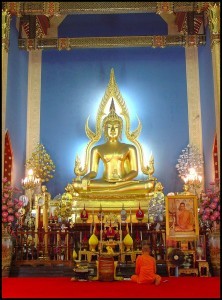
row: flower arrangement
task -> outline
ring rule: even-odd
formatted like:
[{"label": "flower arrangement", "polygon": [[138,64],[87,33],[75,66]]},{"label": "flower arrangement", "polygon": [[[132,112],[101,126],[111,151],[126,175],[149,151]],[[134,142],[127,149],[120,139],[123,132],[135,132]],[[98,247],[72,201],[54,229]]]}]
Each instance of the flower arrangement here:
[{"label": "flower arrangement", "polygon": [[199,215],[200,219],[202,222],[211,221],[211,222],[220,220],[220,191],[218,187],[217,183],[211,182],[213,183],[209,184],[213,187],[211,189],[207,189],[206,192],[202,192],[201,195],[200,200],[199,211]]},{"label": "flower arrangement", "polygon": [[20,216],[20,214],[19,210],[23,205],[23,201],[18,199],[18,196],[21,192],[18,188],[14,187],[12,187],[10,183],[7,179],[8,178],[3,178],[2,181],[3,185],[2,190],[2,228],[6,229],[8,233],[12,234],[13,232],[13,228]]}]

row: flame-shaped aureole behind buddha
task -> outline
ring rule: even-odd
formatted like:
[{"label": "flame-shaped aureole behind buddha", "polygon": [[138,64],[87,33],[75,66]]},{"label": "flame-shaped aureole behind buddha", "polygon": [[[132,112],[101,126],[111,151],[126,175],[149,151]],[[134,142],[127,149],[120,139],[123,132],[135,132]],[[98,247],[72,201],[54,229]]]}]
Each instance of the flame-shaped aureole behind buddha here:
[{"label": "flame-shaped aureole behind buddha", "polygon": [[127,139],[133,143],[136,147],[139,155],[141,170],[144,174],[149,175],[150,179],[154,171],[154,161],[152,157],[150,162],[152,166],[144,166],[142,146],[137,139],[140,134],[142,129],[142,125],[138,117],[138,125],[136,129],[132,132],[130,132],[130,119],[127,107],[123,98],[116,83],[113,69],[111,69],[110,78],[107,88],[101,102],[97,113],[96,124],[96,131],[94,132],[90,129],[88,124],[89,118],[88,116],[85,126],[85,131],[87,136],[90,140],[86,147],[85,160],[85,164],[83,168],[77,155],[74,171],[77,176],[82,176],[86,174],[88,170],[90,163],[90,152],[94,144],[98,142],[102,135],[102,124],[105,114],[106,116],[105,110],[110,99],[113,99],[118,105],[121,111],[121,115],[125,118],[125,135]]}]

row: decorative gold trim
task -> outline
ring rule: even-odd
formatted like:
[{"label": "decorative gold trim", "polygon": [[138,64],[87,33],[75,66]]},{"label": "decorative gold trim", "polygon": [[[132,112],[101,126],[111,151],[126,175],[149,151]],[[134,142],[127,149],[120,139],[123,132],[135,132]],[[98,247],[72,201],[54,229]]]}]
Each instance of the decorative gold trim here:
[{"label": "decorative gold trim", "polygon": [[214,5],[210,4],[208,8],[209,25],[211,33],[212,34],[220,34],[220,3],[215,3]]},{"label": "decorative gold trim", "polygon": [[220,45],[220,34],[212,34],[211,37],[211,51],[217,43],[218,44]]},{"label": "decorative gold trim", "polygon": [[80,14],[107,14],[140,13],[155,13],[159,14],[165,12],[170,13],[181,12],[186,12],[195,11],[199,12],[203,11],[207,9],[211,2],[17,2],[3,2],[3,7],[13,11],[17,16],[26,15],[44,15],[51,16],[55,15]]},{"label": "decorative gold trim", "polygon": [[9,43],[10,29],[10,25],[11,15],[7,9],[6,10],[2,10],[2,49],[8,51],[9,47]]},{"label": "decorative gold trim", "polygon": [[188,45],[189,46],[201,46],[206,44],[206,35],[171,35],[169,36],[132,36],[110,37],[95,37],[73,38],[51,38],[29,39],[19,39],[19,48],[23,50],[34,50],[39,49],[43,50],[50,49],[66,50],[82,48],[113,48],[136,47],[154,47],[152,48],[160,47],[162,48],[170,46],[180,46],[184,47]]},{"label": "decorative gold trim", "polygon": [[157,2],[157,10],[156,12],[157,14],[166,13],[170,14],[174,12],[173,11],[174,2]]}]

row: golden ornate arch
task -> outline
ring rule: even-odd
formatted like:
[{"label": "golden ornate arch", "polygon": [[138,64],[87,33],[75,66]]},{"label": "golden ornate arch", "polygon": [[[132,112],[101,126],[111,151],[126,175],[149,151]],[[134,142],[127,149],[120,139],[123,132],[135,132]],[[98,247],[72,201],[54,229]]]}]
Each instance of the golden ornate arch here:
[{"label": "golden ornate arch", "polygon": [[[85,155],[85,160],[84,167],[82,168],[80,160],[78,156],[76,157],[74,171],[77,176],[84,176],[88,171],[89,166],[90,162],[90,152],[94,144],[98,142],[102,135],[102,128],[101,124],[103,119],[106,114],[105,111],[108,104],[112,99],[117,103],[121,112],[119,113],[124,117],[125,123],[125,134],[127,139],[133,143],[136,147],[138,151],[141,168],[142,172],[147,175],[153,175],[153,169],[151,173],[149,165],[145,166],[144,163],[143,149],[138,139],[142,129],[142,125],[138,117],[138,126],[134,131],[130,132],[130,118],[126,104],[119,90],[118,86],[116,82],[114,73],[114,69],[112,67],[110,74],[110,79],[104,95],[101,101],[97,114],[96,120],[95,133],[89,127],[88,121],[90,120],[88,116],[85,126],[85,131],[87,136],[90,140],[86,146]],[[154,161],[153,157],[151,157],[151,163],[155,162]]]}]

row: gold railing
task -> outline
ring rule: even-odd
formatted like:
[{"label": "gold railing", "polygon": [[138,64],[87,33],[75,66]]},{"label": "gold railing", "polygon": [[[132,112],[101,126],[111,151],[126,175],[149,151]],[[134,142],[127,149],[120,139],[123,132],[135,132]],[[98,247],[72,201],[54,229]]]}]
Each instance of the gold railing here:
[{"label": "gold railing", "polygon": [[20,49],[25,50],[45,50],[50,49],[67,50],[85,48],[109,48],[144,47],[151,47],[155,48],[159,47],[162,48],[172,46],[180,46],[184,47],[197,46],[201,46],[206,44],[206,35],[172,35],[170,36],[132,36],[110,37],[94,37],[72,38],[59,38],[25,39],[19,39],[18,43]]}]

